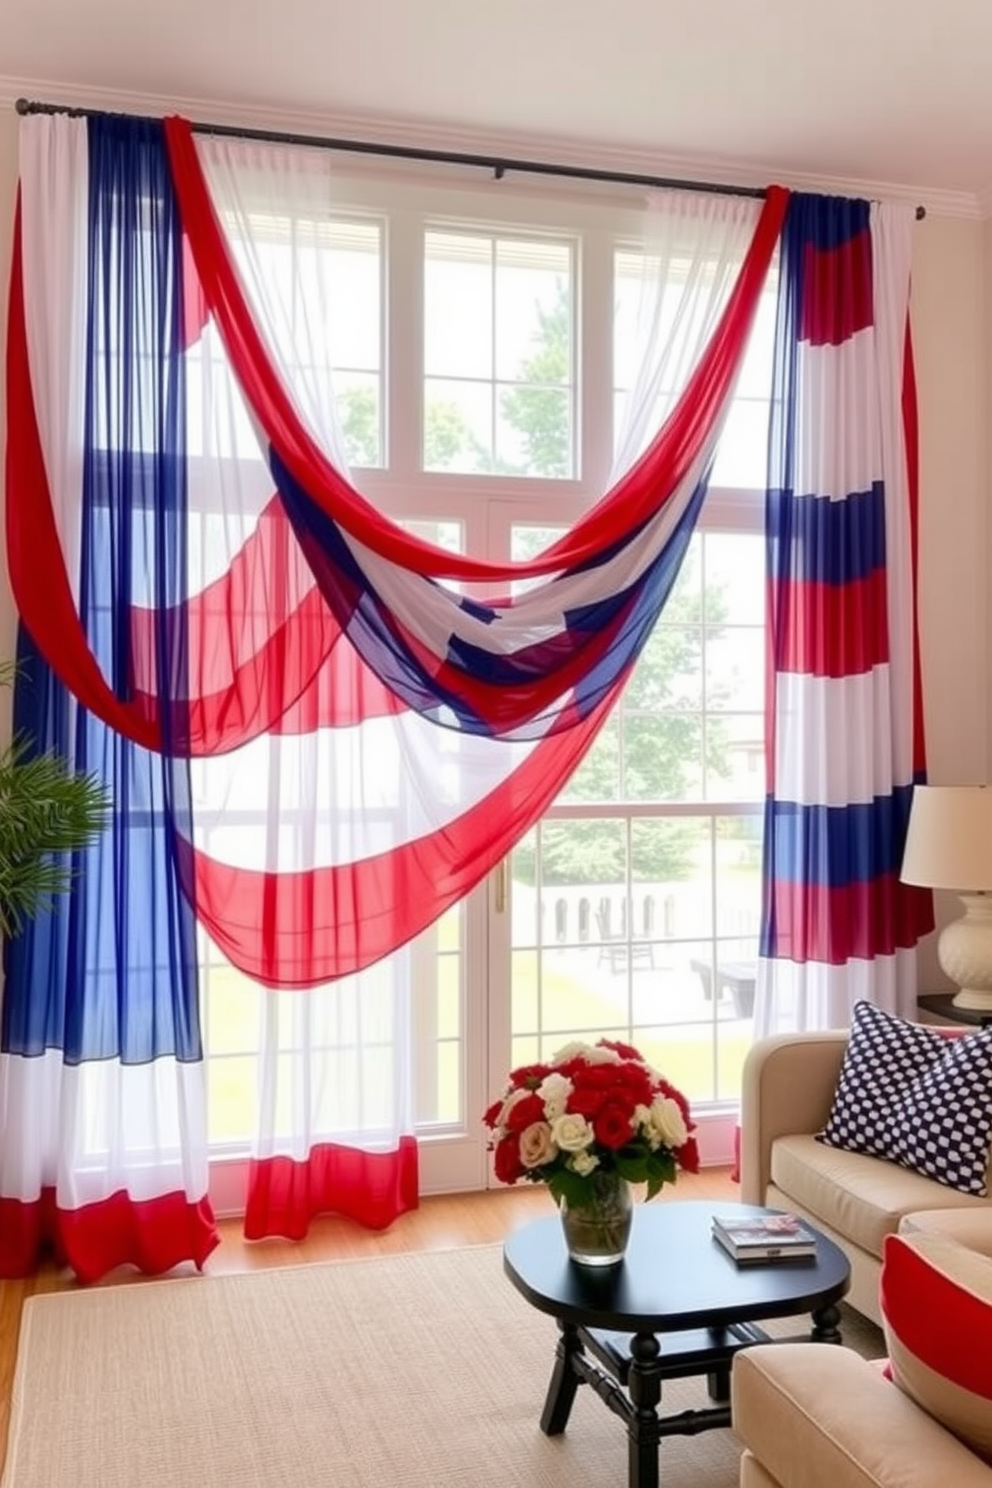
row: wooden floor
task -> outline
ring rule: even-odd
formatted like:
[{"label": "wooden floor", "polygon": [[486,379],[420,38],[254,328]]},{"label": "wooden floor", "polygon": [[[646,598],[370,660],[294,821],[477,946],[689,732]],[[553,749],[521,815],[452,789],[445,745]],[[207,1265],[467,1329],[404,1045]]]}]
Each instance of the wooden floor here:
[{"label": "wooden floor", "polygon": [[[221,1222],[222,1242],[205,1268],[213,1273],[249,1270],[271,1265],[298,1264],[418,1250],[432,1250],[499,1242],[514,1228],[532,1218],[555,1212],[553,1202],[543,1185],[523,1184],[486,1192],[428,1197],[422,1199],[420,1208],[404,1216],[385,1232],[369,1232],[348,1220],[329,1216],[315,1223],[304,1242],[246,1242],[241,1235],[240,1221]],[[655,1202],[671,1199],[735,1199],[740,1195],[726,1168],[709,1168],[696,1175],[681,1174],[676,1186],[668,1186]]]},{"label": "wooden floor", "polygon": [[[385,1232],[371,1232],[344,1218],[329,1215],[315,1222],[304,1242],[276,1240],[249,1242],[242,1237],[240,1220],[220,1221],[221,1243],[203,1269],[209,1274],[244,1272],[276,1266],[309,1264],[333,1260],[496,1243],[520,1224],[553,1211],[553,1202],[542,1185],[522,1185],[487,1192],[425,1197],[417,1210],[403,1216]],[[21,1311],[24,1301],[34,1294],[73,1290],[79,1285],[70,1273],[48,1263],[28,1278],[0,1282],[0,1461],[6,1451],[10,1396]],[[681,1174],[676,1186],[666,1187],[655,1203],[679,1199],[735,1200],[739,1193],[726,1168],[709,1168],[696,1175]],[[120,1268],[98,1284],[102,1286],[128,1284],[148,1280],[130,1268]],[[193,1268],[178,1268],[172,1275],[194,1274]]]}]

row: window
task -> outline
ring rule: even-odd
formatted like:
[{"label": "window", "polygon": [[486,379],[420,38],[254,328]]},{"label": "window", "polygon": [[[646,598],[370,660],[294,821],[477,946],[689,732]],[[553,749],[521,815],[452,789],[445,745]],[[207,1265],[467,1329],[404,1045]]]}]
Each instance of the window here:
[{"label": "window", "polygon": [[[506,1069],[575,1035],[634,1038],[692,1096],[697,1112],[732,1104],[748,1039],[747,970],[756,957],[763,792],[764,548],[761,534],[774,298],[770,285],[718,458],[711,493],[670,601],[616,710],[558,802],[513,854],[506,873],[443,917],[410,946],[404,965],[417,1041],[414,1097],[427,1187],[476,1186],[486,1167],[478,1115],[487,1100],[487,1067],[501,1083]],[[499,559],[524,557],[547,545],[602,494],[612,462],[617,410],[633,376],[632,323],[641,271],[637,212],[546,192],[415,187],[345,179],[328,223],[314,225],[314,241],[334,290],[324,322],[307,329],[330,339],[335,405],[358,485],[399,522],[445,546]],[[253,1131],[256,1052],[269,995],[249,985],[206,943],[203,952],[211,1136],[217,1150],[244,1151]],[[334,1031],[346,1068],[348,1009],[387,994],[374,969],[341,985],[342,1024]],[[287,288],[289,324],[299,324],[300,305]],[[272,223],[271,251],[278,255],[281,227]]]},{"label": "window", "polygon": [[424,398],[423,467],[427,472],[444,470],[565,479],[574,476],[573,254],[570,242],[427,229],[424,242]]},{"label": "window", "polygon": [[763,538],[753,533],[728,534],[703,530],[694,536],[677,584],[619,705],[556,804],[513,854],[512,1064],[546,1057],[569,1036],[612,1036],[633,1042],[683,1088],[697,1108],[732,1102],[739,1092],[740,1070],[749,1042],[760,902],[761,803],[763,792]]}]

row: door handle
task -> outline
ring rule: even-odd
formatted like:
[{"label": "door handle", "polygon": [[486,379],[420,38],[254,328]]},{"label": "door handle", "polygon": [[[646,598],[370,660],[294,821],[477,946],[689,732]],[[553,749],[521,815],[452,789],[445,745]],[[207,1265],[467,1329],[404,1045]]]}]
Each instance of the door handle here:
[{"label": "door handle", "polygon": [[495,911],[500,914],[505,913],[507,901],[507,861],[505,857],[497,866],[495,870],[494,885]]}]

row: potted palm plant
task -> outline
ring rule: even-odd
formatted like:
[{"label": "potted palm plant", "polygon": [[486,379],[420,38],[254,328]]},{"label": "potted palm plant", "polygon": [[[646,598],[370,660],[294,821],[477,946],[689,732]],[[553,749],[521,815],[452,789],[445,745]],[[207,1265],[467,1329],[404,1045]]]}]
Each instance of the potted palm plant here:
[{"label": "potted palm plant", "polygon": [[[0,934],[7,938],[17,934],[26,922],[51,909],[56,896],[68,890],[73,873],[65,855],[86,845],[106,824],[110,803],[102,784],[92,775],[71,772],[64,760],[52,753],[31,755],[31,739],[17,735],[0,753]],[[0,663],[0,686],[11,686],[16,676],[16,663]]]}]

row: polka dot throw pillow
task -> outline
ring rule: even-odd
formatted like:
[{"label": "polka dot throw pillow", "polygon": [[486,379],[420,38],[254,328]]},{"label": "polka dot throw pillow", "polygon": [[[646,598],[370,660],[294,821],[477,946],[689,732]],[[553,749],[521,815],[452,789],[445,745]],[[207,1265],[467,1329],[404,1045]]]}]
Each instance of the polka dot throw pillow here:
[{"label": "polka dot throw pillow", "polygon": [[819,1138],[828,1145],[883,1158],[911,1169],[963,1193],[984,1196],[992,1130],[992,1029],[982,1029],[949,1039],[933,1028],[900,1019],[863,1000],[855,1005],[851,1031],[828,1121]]}]

